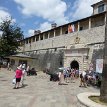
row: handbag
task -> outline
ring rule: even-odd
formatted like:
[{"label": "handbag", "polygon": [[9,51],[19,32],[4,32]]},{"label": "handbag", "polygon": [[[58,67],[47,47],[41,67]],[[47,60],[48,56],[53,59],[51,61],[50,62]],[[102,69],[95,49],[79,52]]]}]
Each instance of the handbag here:
[{"label": "handbag", "polygon": [[13,78],[12,83],[15,84],[16,84],[16,78]]}]

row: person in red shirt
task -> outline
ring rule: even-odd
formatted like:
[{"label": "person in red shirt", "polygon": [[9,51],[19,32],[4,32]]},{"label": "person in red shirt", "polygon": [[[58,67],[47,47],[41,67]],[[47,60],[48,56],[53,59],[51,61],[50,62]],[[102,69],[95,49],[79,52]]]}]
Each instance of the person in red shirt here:
[{"label": "person in red shirt", "polygon": [[22,75],[23,75],[21,66],[20,66],[16,68],[18,69],[15,71],[15,73],[16,83],[14,89],[18,89],[19,87]]}]

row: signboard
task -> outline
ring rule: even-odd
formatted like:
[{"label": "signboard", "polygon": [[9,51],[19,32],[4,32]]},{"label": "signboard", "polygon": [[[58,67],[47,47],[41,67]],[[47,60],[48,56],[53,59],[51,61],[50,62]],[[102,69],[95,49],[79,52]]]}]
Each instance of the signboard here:
[{"label": "signboard", "polygon": [[101,73],[102,73],[103,67],[103,59],[96,59],[96,72]]}]

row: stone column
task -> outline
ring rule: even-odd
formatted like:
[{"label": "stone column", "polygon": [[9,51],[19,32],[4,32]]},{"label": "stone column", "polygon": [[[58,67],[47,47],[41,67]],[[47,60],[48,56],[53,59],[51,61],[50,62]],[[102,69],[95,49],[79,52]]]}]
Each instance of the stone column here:
[{"label": "stone column", "polygon": [[45,38],[44,36],[45,36],[43,32],[43,41]]},{"label": "stone column", "polygon": [[104,23],[106,26],[106,19],[107,21],[106,13],[105,15]]},{"label": "stone column", "polygon": [[89,18],[89,29],[91,29],[91,18]]},{"label": "stone column", "polygon": [[78,22],[78,32],[80,28],[80,22]]},{"label": "stone column", "polygon": [[37,41],[40,41],[40,34],[39,36],[39,40]]},{"label": "stone column", "polygon": [[50,33],[49,31],[48,34],[48,38],[49,40]]},{"label": "stone column", "polygon": [[54,38],[56,35],[55,29],[54,28]]},{"label": "stone column", "polygon": [[62,35],[62,27],[60,27],[60,35]]},{"label": "stone column", "polygon": [[84,56],[82,54],[82,71],[84,71]]}]

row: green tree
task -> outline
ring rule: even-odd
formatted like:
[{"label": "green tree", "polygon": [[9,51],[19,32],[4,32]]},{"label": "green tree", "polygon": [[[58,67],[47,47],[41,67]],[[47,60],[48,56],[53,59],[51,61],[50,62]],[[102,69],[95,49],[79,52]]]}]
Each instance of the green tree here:
[{"label": "green tree", "polygon": [[22,33],[21,28],[16,25],[16,23],[14,23],[13,24],[12,19],[6,19],[2,21],[0,25],[0,31],[2,32],[2,36],[0,38],[0,56],[4,56],[2,57],[6,56],[11,55],[16,53],[20,44],[19,45],[19,41],[23,39],[23,31]]}]

